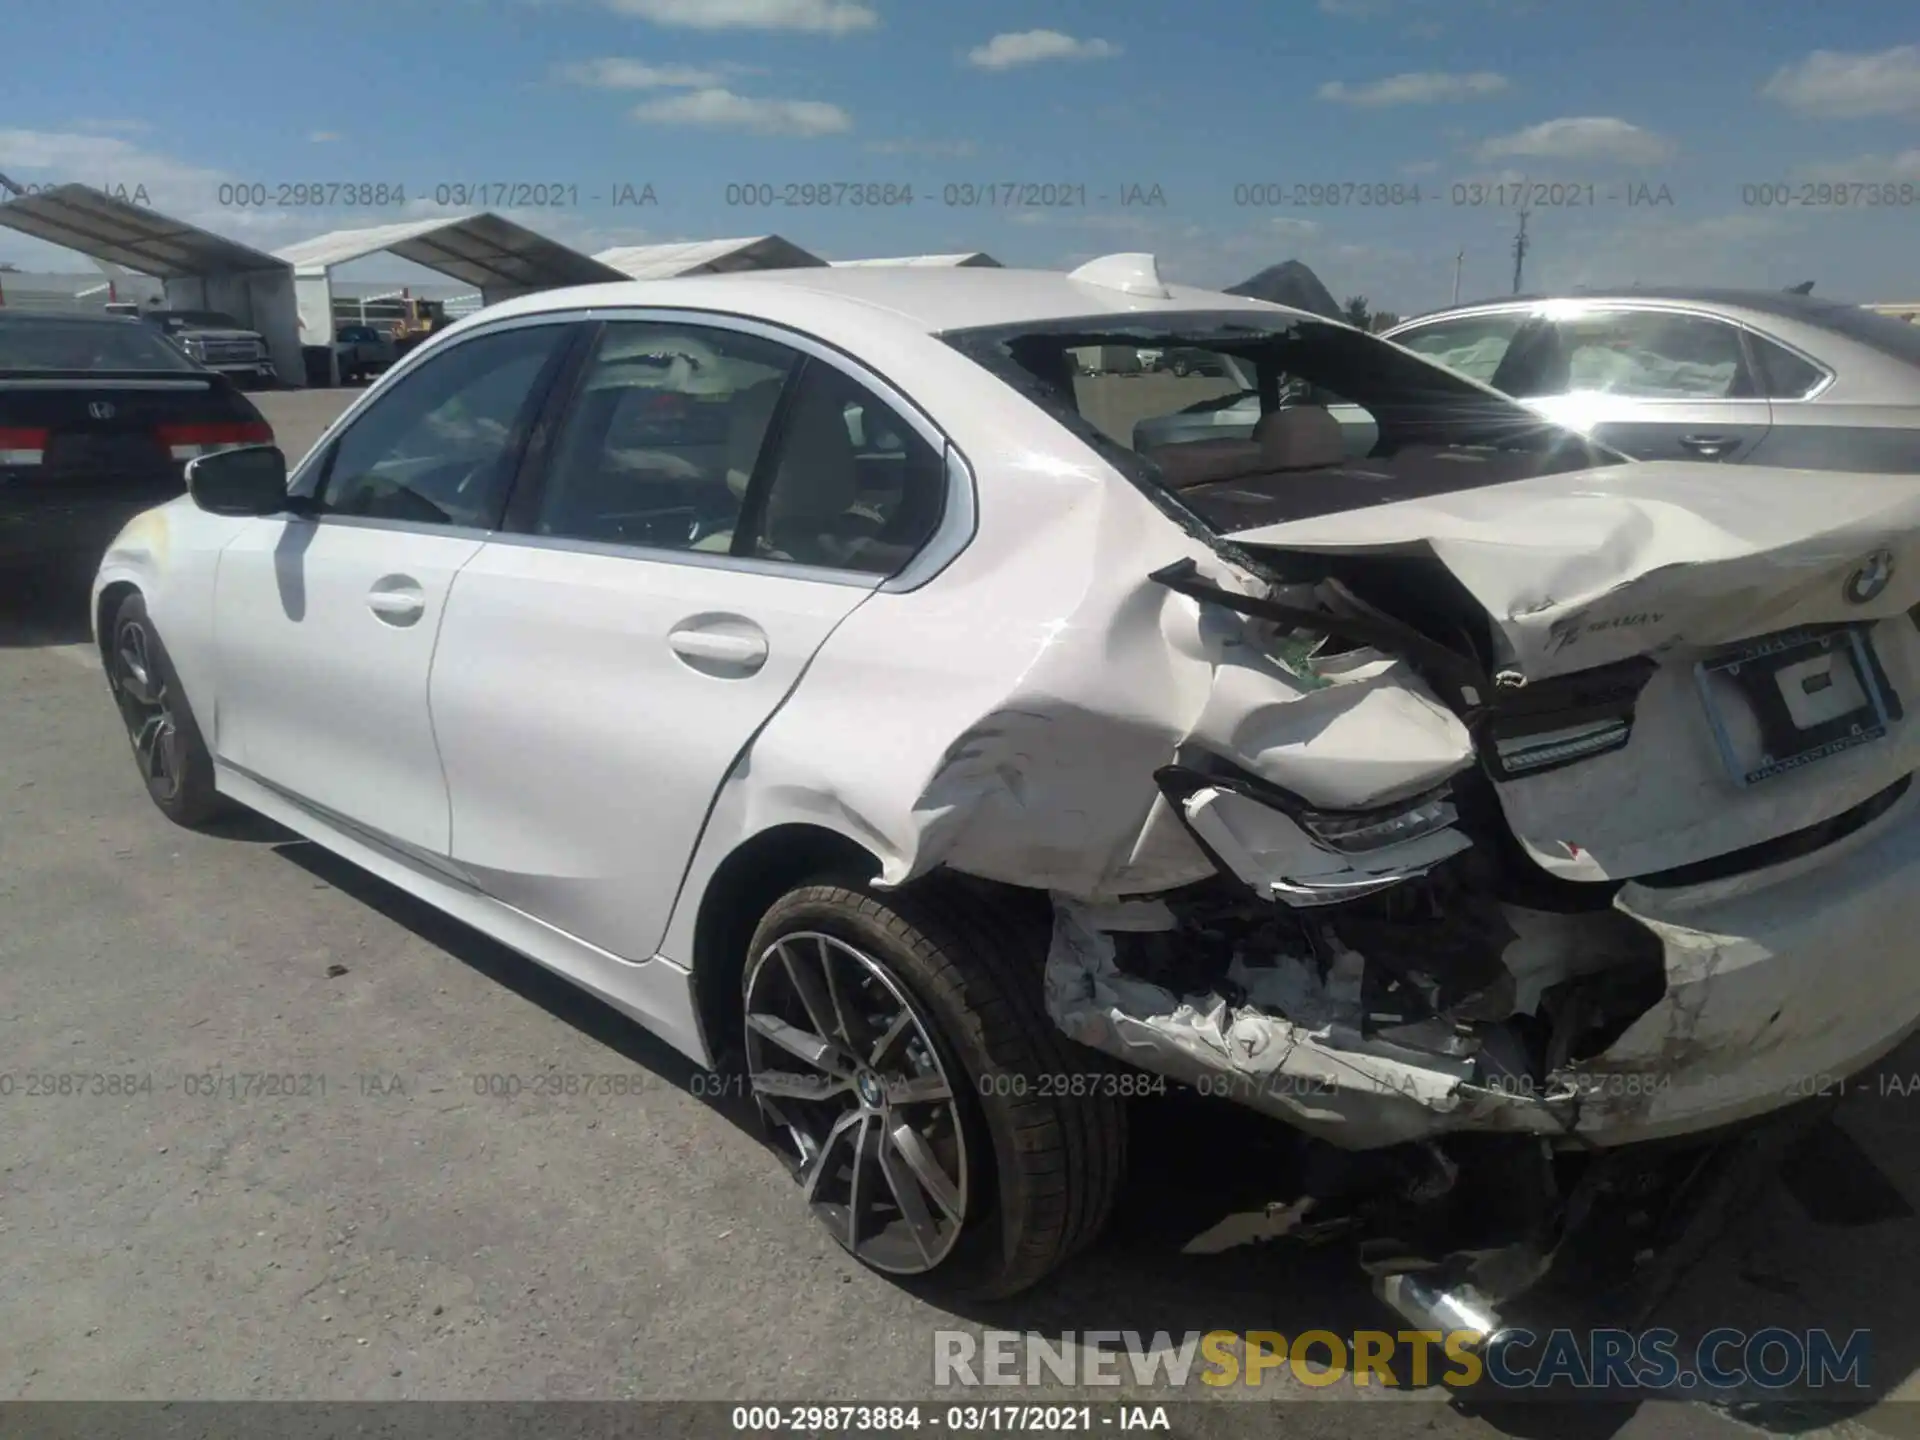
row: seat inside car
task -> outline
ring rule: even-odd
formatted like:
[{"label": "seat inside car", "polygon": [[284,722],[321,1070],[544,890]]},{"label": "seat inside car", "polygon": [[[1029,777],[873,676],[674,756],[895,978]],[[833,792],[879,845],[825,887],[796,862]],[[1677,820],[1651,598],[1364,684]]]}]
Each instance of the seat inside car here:
[{"label": "seat inside car", "polygon": [[[729,411],[725,453],[725,481],[737,502],[744,502],[756,461],[766,436],[767,429],[785,381],[777,377],[758,382],[738,392],[733,398]],[[696,551],[725,554],[731,547],[734,532],[730,529],[705,536],[693,546]]]},{"label": "seat inside car", "polygon": [[1296,470],[1320,468],[1341,464],[1345,457],[1345,442],[1341,426],[1329,409],[1318,405],[1297,405],[1276,410],[1262,416],[1254,427],[1252,439],[1259,448],[1261,468],[1268,470]]}]

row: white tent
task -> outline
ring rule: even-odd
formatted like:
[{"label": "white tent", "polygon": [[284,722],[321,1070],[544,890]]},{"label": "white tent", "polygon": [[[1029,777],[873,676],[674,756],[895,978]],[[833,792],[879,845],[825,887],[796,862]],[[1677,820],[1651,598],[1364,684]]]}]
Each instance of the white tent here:
[{"label": "white tent", "polygon": [[283,383],[300,384],[303,376],[293,271],[285,260],[84,185],[70,184],[0,202],[0,225],[162,281],[169,307],[225,311],[262,335]]},{"label": "white tent", "polygon": [[776,235],[754,237],[619,247],[601,251],[593,258],[619,271],[622,277],[640,280],[674,278],[686,275],[825,266],[826,261]]},{"label": "white tent", "polygon": [[383,251],[437,271],[478,290],[485,304],[545,289],[623,279],[623,274],[557,241],[490,212],[477,213],[331,232],[283,248],[275,253],[293,269],[301,336],[305,344],[331,346],[334,336],[332,271],[336,267]]},{"label": "white tent", "polygon": [[984,252],[968,252],[953,254],[936,254],[899,257],[838,260],[829,263],[836,267],[912,266],[919,267],[986,267],[1001,268],[1001,262]]}]

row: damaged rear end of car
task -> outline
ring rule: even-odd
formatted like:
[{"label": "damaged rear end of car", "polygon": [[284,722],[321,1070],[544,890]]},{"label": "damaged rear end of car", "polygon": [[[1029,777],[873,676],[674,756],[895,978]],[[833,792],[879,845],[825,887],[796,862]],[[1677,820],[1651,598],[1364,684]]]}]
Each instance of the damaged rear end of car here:
[{"label": "damaged rear end of car", "polygon": [[[1132,854],[1169,853],[1169,824],[1205,859],[1199,877],[1156,888],[1118,866],[1101,885],[1054,886],[1046,1007],[1063,1032],[1105,1055],[1282,1120],[1302,1137],[1301,1185],[1273,1205],[1261,1235],[1354,1236],[1384,1299],[1421,1327],[1495,1329],[1510,1303],[1564,1282],[1582,1295],[1644,1293],[1710,1225],[1716,1203],[1772,1158],[1838,1084],[1883,1057],[1920,1023],[1920,970],[1899,942],[1920,920],[1916,697],[1920,689],[1920,484],[1909,478],[1623,462],[1481,387],[1344,326],[1235,312],[1059,322],[946,337],[1055,416],[1208,550],[1141,575],[1162,596],[1151,622],[1211,668],[1203,696],[1170,721],[1151,812]],[[1069,360],[1077,348],[1128,344],[1219,353],[1227,379],[1175,412],[1211,416],[1258,398],[1245,432],[1121,414]]]}]

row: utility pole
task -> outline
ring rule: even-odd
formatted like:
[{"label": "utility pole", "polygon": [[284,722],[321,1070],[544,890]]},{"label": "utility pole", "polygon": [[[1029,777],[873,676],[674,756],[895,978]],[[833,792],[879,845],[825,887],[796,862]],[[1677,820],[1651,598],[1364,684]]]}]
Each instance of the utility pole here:
[{"label": "utility pole", "polygon": [[1522,208],[1518,214],[1519,223],[1517,232],[1513,243],[1514,265],[1512,294],[1521,294],[1524,261],[1530,247],[1526,228],[1530,210]]},{"label": "utility pole", "polygon": [[24,196],[27,192],[4,174],[0,174],[0,190],[5,190],[10,196],[19,197]]},{"label": "utility pole", "polygon": [[1457,307],[1460,301],[1462,268],[1464,259],[1464,246],[1457,253],[1453,287],[1452,304]]}]

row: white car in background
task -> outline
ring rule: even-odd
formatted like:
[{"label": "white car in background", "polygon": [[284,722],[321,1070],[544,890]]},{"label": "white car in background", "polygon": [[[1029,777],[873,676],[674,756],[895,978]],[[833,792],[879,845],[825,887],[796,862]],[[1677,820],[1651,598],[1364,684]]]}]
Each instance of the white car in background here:
[{"label": "white car in background", "polygon": [[[821,268],[564,289],[491,306],[402,360],[292,469],[269,447],[196,461],[187,497],[138,517],[106,552],[95,589],[98,644],[154,801],[187,824],[233,801],[265,814],[585,986],[697,1060],[744,1074],[811,1207],[859,1260],[976,1295],[1017,1292],[1096,1239],[1123,1179],[1128,1095],[1170,1084],[1239,1102],[1293,1128],[1303,1156],[1288,1214],[1365,1231],[1385,1214],[1402,1249],[1368,1262],[1405,1315],[1472,1296],[1488,1315],[1529,1291],[1581,1213],[1638,1214],[1656,1189],[1622,1183],[1668,1142],[1787,1110],[1804,1076],[1847,1077],[1897,1045],[1920,1018],[1920,970],[1905,947],[1920,924],[1920,726],[1907,711],[1920,697],[1920,484],[1674,463],[1632,465],[1396,345],[1299,311],[1161,282],[1149,256],[1109,256],[1073,272]],[[1162,385],[1080,375],[1076,349],[1146,343],[1230,354],[1266,403],[1250,434],[1131,449],[1132,406],[1180,404]],[[1378,429],[1358,458],[1325,407],[1276,404],[1284,380],[1349,397]]]}]

